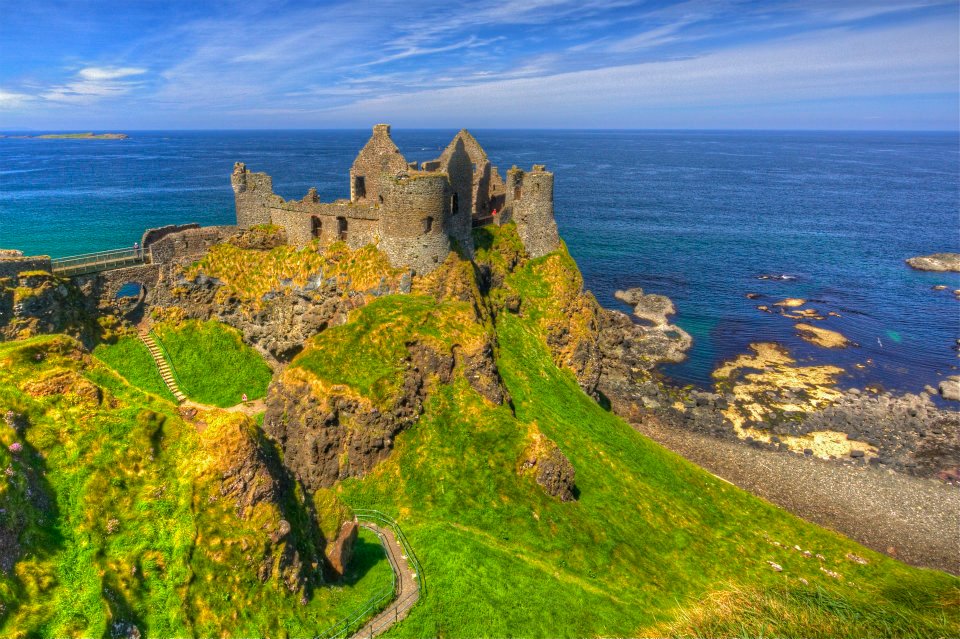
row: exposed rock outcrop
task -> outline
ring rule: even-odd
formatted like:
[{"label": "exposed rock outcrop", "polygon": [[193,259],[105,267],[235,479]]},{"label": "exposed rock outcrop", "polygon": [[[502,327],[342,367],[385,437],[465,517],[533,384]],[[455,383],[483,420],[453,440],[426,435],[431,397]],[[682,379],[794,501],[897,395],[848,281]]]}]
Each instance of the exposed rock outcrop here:
[{"label": "exposed rock outcrop", "polygon": [[952,253],[947,252],[909,258],[905,260],[908,265],[913,268],[919,270],[939,272],[960,272],[960,253]]},{"label": "exposed rock outcrop", "polygon": [[531,426],[528,436],[529,443],[522,456],[518,471],[520,475],[533,474],[536,482],[546,494],[565,502],[577,500],[579,492],[575,484],[575,470],[572,464],[555,443],[540,432],[535,426]]},{"label": "exposed rock outcrop", "polygon": [[[302,523],[296,530],[290,523],[293,519],[287,513],[288,508],[302,509],[304,505],[292,506],[299,498],[289,478],[285,477],[283,469],[267,452],[268,446],[250,420],[239,414],[211,414],[212,422],[201,434],[203,444],[210,457],[205,473],[214,481],[205,500],[225,499],[232,503],[237,517],[260,531],[261,538],[251,548],[244,542],[247,560],[261,581],[277,579],[291,592],[303,592],[307,584],[323,582],[323,574],[311,568],[320,565],[325,544],[315,525]],[[198,508],[204,508],[204,491],[200,490]]]},{"label": "exposed rock outcrop", "polygon": [[330,570],[334,579],[342,578],[352,558],[355,544],[358,537],[359,529],[359,523],[355,519],[344,522],[341,527],[336,539],[330,544],[326,554]]},{"label": "exposed rock outcrop", "polygon": [[325,279],[319,273],[303,287],[283,286],[279,282],[276,290],[265,294],[262,304],[255,307],[234,296],[224,294],[223,281],[201,274],[191,279],[180,277],[162,302],[166,306],[174,306],[182,310],[184,317],[201,320],[215,319],[240,330],[245,341],[279,361],[287,361],[300,352],[308,339],[328,326],[343,323],[349,310],[364,303],[362,296],[344,296],[337,279]]},{"label": "exposed rock outcrop", "polygon": [[658,294],[645,294],[642,288],[633,288],[625,290],[619,290],[615,292],[615,297],[633,307],[633,312],[635,316],[656,326],[662,326],[668,324],[667,316],[675,314],[675,308],[673,302],[666,296]]},{"label": "exposed rock outcrop", "polygon": [[79,338],[89,343],[91,336],[99,329],[95,319],[96,309],[71,282],[43,271],[27,271],[10,278],[0,279],[0,341],[24,338],[35,335],[63,332]]}]

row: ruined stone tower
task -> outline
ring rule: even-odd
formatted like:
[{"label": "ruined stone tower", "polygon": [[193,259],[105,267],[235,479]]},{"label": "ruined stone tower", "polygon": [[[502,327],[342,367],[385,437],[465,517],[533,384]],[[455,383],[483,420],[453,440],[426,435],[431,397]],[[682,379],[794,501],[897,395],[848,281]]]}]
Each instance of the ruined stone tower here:
[{"label": "ruined stone tower", "polygon": [[241,162],[236,162],[232,173],[231,182],[235,197],[237,224],[242,228],[271,222],[270,208],[272,203],[279,198],[272,193],[272,178],[264,173],[252,173],[247,170],[245,164]]},{"label": "ruined stone tower", "polygon": [[418,273],[429,272],[445,259],[451,248],[449,231],[451,212],[452,189],[446,175],[439,172],[417,172],[384,179],[381,184],[384,188],[383,210],[380,219],[380,248],[390,258],[391,264],[408,266]]},{"label": "ruined stone tower", "polygon": [[514,219],[529,254],[537,258],[559,247],[559,238],[553,216],[553,175],[538,164],[528,173],[512,168],[506,186],[478,143],[466,129],[459,132],[438,159],[422,163],[408,162],[390,137],[390,125],[378,124],[350,168],[350,198],[327,203],[321,201],[313,188],[301,200],[285,200],[272,192],[272,180],[267,174],[250,172],[243,163],[236,163],[231,179],[235,195],[237,223],[241,228],[270,223],[285,228],[288,243],[302,247],[314,242],[321,247],[341,240],[354,248],[375,243],[396,267],[407,267],[421,274],[435,269],[455,246],[466,258],[473,258],[473,227],[491,223],[502,224]]},{"label": "ruined stone tower", "polygon": [[527,173],[515,167],[508,170],[504,220],[516,222],[519,235],[529,255],[535,258],[551,252],[560,246],[560,239],[553,212],[553,173],[546,171],[544,165],[533,165],[532,170]]}]

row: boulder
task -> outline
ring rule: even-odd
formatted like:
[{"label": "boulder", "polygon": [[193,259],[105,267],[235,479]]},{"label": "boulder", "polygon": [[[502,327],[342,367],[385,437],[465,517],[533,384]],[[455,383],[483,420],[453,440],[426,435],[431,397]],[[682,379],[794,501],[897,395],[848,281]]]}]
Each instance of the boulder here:
[{"label": "boulder", "polygon": [[960,253],[936,253],[931,255],[908,258],[905,262],[911,267],[918,270],[941,272],[960,272]]},{"label": "boulder", "polygon": [[950,376],[939,383],[939,392],[942,397],[947,400],[960,401],[960,376]]},{"label": "boulder", "polygon": [[565,502],[576,500],[575,475],[575,470],[569,459],[555,446],[545,457],[538,460],[536,480],[546,493]]}]

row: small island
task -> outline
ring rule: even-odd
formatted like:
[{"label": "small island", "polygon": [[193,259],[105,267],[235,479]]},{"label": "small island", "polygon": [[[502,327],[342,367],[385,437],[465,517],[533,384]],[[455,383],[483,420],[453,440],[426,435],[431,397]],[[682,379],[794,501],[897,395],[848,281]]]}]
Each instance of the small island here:
[{"label": "small island", "polygon": [[92,132],[87,132],[83,133],[62,133],[35,135],[1,136],[0,137],[6,137],[24,139],[71,139],[94,140],[125,140],[129,138],[128,134],[116,133],[102,133],[96,134]]}]

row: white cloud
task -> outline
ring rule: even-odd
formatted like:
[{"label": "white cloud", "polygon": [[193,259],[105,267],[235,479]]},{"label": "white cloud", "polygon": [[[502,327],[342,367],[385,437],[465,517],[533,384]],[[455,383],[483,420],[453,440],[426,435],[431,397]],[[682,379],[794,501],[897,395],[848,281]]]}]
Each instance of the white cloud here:
[{"label": "white cloud", "polygon": [[102,99],[120,96],[128,93],[142,84],[140,80],[133,80],[127,79],[145,74],[147,69],[132,67],[86,67],[77,72],[75,80],[62,85],[54,86],[41,93],[40,97],[55,102],[62,102],[76,104],[88,104]]},{"label": "white cloud", "polygon": [[0,109],[14,109],[24,105],[24,104],[33,99],[33,96],[26,94],[6,91],[0,88]]},{"label": "white cloud", "polygon": [[[583,126],[645,126],[644,113],[674,109],[721,113],[728,106],[795,103],[799,101],[861,98],[871,96],[958,93],[958,83],[958,35],[953,25],[942,20],[868,31],[830,30],[682,59],[618,66],[539,77],[496,81],[403,94],[385,95],[327,111],[328,117],[351,121],[386,118],[416,126],[431,118],[434,126],[473,121],[474,126],[496,126],[496,122],[511,122],[516,126],[555,126],[567,123]],[[490,120],[489,104],[497,104],[497,120]]]}]

